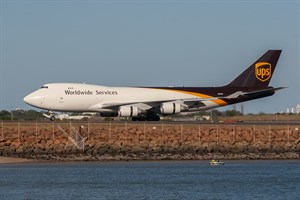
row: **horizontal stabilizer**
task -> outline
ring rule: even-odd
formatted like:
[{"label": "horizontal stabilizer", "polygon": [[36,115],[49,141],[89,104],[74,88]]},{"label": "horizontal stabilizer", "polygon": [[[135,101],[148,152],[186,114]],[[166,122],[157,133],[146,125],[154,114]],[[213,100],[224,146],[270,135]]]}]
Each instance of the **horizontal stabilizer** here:
[{"label": "horizontal stabilizer", "polygon": [[257,90],[249,92],[238,91],[222,99],[233,99],[237,98],[241,96],[253,95],[261,93],[274,91],[274,92],[278,90],[280,90],[286,88],[288,88],[284,86],[284,87],[273,88],[269,88],[260,90]]},{"label": "horizontal stabilizer", "polygon": [[243,91],[238,91],[226,97],[226,99],[233,99],[237,98],[242,95],[243,95]]},{"label": "horizontal stabilizer", "polygon": [[245,92],[241,95],[250,95],[259,93],[264,92],[274,91],[274,92],[278,90],[280,90],[288,87],[284,86],[282,87],[273,88],[269,88],[261,90],[260,90],[249,92]]}]

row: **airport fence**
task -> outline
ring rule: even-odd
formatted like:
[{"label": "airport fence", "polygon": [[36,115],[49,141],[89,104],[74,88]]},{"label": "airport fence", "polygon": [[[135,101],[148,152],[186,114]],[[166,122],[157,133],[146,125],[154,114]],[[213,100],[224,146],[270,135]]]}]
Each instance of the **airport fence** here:
[{"label": "airport fence", "polygon": [[99,123],[49,123],[24,123],[20,122],[14,123],[0,122],[1,140],[9,140],[28,141],[27,138],[30,138],[32,142],[36,142],[52,140],[58,140],[67,139],[66,133],[71,135],[71,129],[77,130],[78,134],[87,141],[95,140],[99,142],[106,143],[112,140],[135,142],[148,141],[156,141],[164,144],[172,142],[189,142],[192,144],[202,144],[206,142],[219,144],[222,143],[228,143],[245,142],[253,144],[260,143],[271,144],[275,142],[299,143],[300,137],[300,125],[291,125],[287,124],[281,125],[271,125],[223,124],[180,124],[158,123]]}]

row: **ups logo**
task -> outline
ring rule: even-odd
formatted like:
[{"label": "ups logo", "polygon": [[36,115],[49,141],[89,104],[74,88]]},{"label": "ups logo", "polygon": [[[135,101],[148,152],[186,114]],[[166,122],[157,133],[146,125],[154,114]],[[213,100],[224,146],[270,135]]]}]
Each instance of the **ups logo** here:
[{"label": "ups logo", "polygon": [[257,79],[263,82],[264,82],[270,79],[271,77],[271,64],[266,62],[260,62],[255,64],[255,74]]}]

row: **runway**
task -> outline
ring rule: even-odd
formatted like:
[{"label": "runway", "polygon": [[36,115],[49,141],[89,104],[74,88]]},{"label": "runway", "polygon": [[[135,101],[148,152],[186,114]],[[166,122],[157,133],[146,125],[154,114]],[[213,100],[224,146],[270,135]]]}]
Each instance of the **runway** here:
[{"label": "runway", "polygon": [[234,122],[214,121],[192,121],[188,120],[176,121],[163,121],[165,120],[157,121],[145,121],[139,122],[133,121],[116,121],[84,120],[65,120],[61,121],[57,120],[55,121],[45,120],[43,121],[6,121],[0,122],[0,123],[13,124],[19,123],[26,124],[31,124],[35,123],[42,124],[63,124],[67,123],[78,124],[94,123],[99,124],[125,124],[123,123],[130,124],[155,124],[178,125],[182,124],[187,125],[189,124],[194,125],[200,124],[198,125],[237,125],[241,126],[246,125],[300,125],[300,121],[293,120],[283,121],[278,120],[270,121],[258,120],[260,121],[238,121]]}]

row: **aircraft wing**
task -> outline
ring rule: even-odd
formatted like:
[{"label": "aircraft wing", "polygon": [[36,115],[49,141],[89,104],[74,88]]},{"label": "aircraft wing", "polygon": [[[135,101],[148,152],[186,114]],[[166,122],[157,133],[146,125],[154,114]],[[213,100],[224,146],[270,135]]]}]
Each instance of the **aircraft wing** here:
[{"label": "aircraft wing", "polygon": [[121,106],[133,106],[137,107],[142,110],[149,110],[158,107],[163,103],[174,102],[178,102],[184,106],[187,107],[199,107],[204,106],[206,105],[202,102],[205,101],[207,101],[219,99],[214,97],[210,98],[201,98],[195,97],[197,98],[176,99],[171,100],[167,101],[157,101],[137,102],[105,102],[97,104],[94,105],[90,107],[91,110],[95,110],[108,109],[119,110],[117,109]]}]

